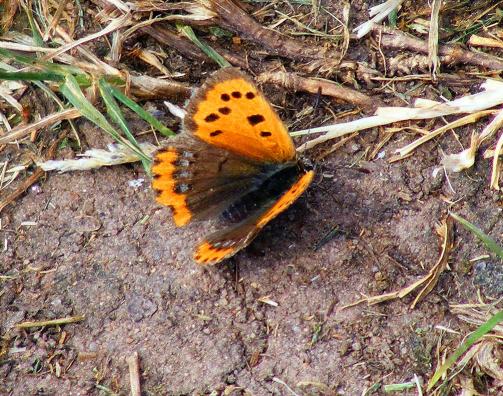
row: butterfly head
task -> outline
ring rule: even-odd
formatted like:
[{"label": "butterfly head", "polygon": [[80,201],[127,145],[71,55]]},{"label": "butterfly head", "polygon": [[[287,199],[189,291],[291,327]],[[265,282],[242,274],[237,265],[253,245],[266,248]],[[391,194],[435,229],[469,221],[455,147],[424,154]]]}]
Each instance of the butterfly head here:
[{"label": "butterfly head", "polygon": [[300,170],[304,173],[310,171],[315,171],[317,167],[315,163],[310,159],[306,157],[300,156],[297,163]]}]

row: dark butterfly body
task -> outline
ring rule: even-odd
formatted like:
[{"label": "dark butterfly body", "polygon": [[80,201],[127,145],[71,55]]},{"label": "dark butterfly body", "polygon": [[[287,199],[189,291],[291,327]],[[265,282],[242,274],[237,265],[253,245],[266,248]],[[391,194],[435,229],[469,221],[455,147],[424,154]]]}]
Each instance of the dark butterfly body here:
[{"label": "dark butterfly body", "polygon": [[157,201],[171,207],[176,225],[182,226],[194,219],[203,219],[218,214],[233,225],[219,232],[209,235],[195,248],[194,259],[201,264],[213,264],[233,255],[238,251],[249,244],[265,225],[294,202],[309,185],[314,174],[307,162],[298,161],[294,147],[283,125],[266,100],[251,81],[235,69],[223,69],[215,74],[198,92],[189,104],[184,122],[184,133],[169,141],[169,145],[157,152],[152,169],[154,179],[152,185],[157,194]]}]

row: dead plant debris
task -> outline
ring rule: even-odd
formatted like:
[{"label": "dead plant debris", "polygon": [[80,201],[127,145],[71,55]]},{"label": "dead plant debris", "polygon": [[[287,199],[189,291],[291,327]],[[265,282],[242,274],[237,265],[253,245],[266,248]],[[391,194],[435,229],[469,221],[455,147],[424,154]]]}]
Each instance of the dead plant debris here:
[{"label": "dead plant debris", "polygon": [[[503,1],[445,2],[359,1],[197,0],[169,2],[159,0],[23,1],[5,0],[0,3],[0,289],[0,393],[11,394],[21,383],[29,394],[48,391],[114,394],[261,394],[265,392],[298,395],[371,394],[377,392],[416,392],[420,394],[498,394],[502,393],[501,359],[502,341],[501,296],[485,295],[475,278],[482,259],[501,264],[481,248],[498,244],[502,229],[500,191],[502,142]],[[274,248],[267,248],[265,240],[226,267],[202,273],[188,272],[176,247],[192,234],[176,234],[143,196],[144,172],[134,165],[130,180],[106,182],[106,171],[89,170],[141,160],[148,174],[151,153],[181,125],[168,111],[183,115],[183,103],[211,72],[226,65],[236,66],[255,76],[296,137],[299,152],[318,161],[320,179],[305,198],[309,218],[285,237],[280,229],[272,229]],[[368,311],[332,309],[356,281],[364,288],[373,276],[382,292],[398,281],[402,286],[420,263],[427,262],[437,250],[420,231],[451,210],[470,218],[493,235],[491,244],[481,246],[459,236],[449,215],[435,227],[441,242],[441,254],[425,275],[400,290],[363,298],[345,308],[363,303],[375,305],[417,293],[406,310],[398,304],[383,304]],[[437,349],[426,357],[437,366],[417,370],[402,338],[420,327],[432,329]],[[369,229],[377,241],[369,259],[352,246]],[[48,199],[43,186],[58,186],[55,177],[74,177],[77,183],[67,183]],[[101,219],[84,231],[75,227],[76,218]],[[406,224],[411,236],[394,235],[394,226]],[[50,170],[87,172],[45,178]],[[79,121],[83,116],[100,128],[91,131]],[[38,316],[58,319],[24,321],[34,311]],[[124,375],[124,355],[130,376]],[[167,111],[162,101],[171,101]]]}]

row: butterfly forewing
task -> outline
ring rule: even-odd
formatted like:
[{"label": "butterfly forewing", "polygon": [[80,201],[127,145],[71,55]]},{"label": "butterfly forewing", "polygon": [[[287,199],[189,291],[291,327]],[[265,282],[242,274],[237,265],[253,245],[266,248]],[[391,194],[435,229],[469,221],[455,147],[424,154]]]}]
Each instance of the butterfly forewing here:
[{"label": "butterfly forewing", "polygon": [[290,161],[295,158],[295,148],[285,126],[269,103],[252,81],[236,69],[232,68],[225,68],[215,73],[205,84],[190,101],[184,121],[184,129],[206,142],[247,158],[262,162],[279,163]]}]

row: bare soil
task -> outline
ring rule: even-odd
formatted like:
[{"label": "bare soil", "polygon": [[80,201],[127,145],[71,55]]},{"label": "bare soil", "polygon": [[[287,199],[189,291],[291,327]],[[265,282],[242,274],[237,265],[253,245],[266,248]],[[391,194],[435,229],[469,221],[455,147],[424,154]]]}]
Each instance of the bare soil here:
[{"label": "bare soil", "polygon": [[[0,329],[7,347],[14,351],[0,362],[0,395],[84,395],[129,394],[127,358],[135,351],[139,352],[143,395],[229,394],[292,395],[287,386],[300,395],[328,394],[356,395],[376,383],[409,382],[415,374],[426,382],[436,367],[436,347],[441,333],[433,327],[439,324],[464,334],[472,329],[449,312],[449,303],[476,302],[478,288],[484,296],[501,297],[503,291],[485,281],[480,272],[491,267],[490,260],[477,274],[470,259],[488,253],[474,237],[458,226],[451,264],[430,295],[414,309],[410,310],[411,297],[369,307],[363,304],[341,309],[365,295],[375,295],[403,288],[425,274],[438,258],[440,241],[434,227],[451,208],[498,240],[503,232],[501,196],[489,190],[490,162],[480,158],[472,170],[456,174],[433,173],[444,153],[459,152],[462,144],[467,147],[471,130],[465,129],[458,138],[451,133],[418,149],[412,157],[400,162],[388,163],[392,151],[415,139],[413,134],[398,133],[383,149],[385,158],[366,160],[366,155],[384,138],[381,130],[366,131],[318,163],[317,179],[299,202],[268,226],[250,247],[225,263],[205,270],[191,261],[193,245],[215,226],[209,221],[178,230],[171,221],[169,210],[155,204],[147,176],[139,164],[66,174],[51,174],[1,215],[0,239],[6,241],[6,250],[0,254],[0,272],[13,278],[3,279],[0,294]],[[295,118],[299,111],[317,100],[313,95],[289,93],[281,89],[264,87],[285,121],[301,129],[309,120]],[[13,327],[21,321],[59,318],[84,314],[85,320],[75,324],[26,330]],[[106,142],[102,132],[83,120],[78,126],[88,147],[103,147]],[[322,97],[317,119],[329,116],[328,107],[337,111],[347,108]],[[197,68],[187,76],[192,82],[204,80],[204,72],[216,69],[213,65]],[[416,95],[438,97],[442,87],[433,84]],[[365,18],[367,6],[355,1],[355,10],[363,13],[351,21],[352,27]],[[444,333],[440,344],[457,346],[461,338]],[[395,83],[395,92],[408,92],[417,82]],[[450,88],[454,96],[479,90],[474,87]],[[127,183],[138,178],[146,179],[140,188],[132,187]],[[355,46],[349,53],[357,59],[363,51]],[[336,228],[331,238],[319,246],[322,238]],[[59,158],[72,155],[68,148],[58,154]],[[383,94],[382,99],[393,103],[397,98]],[[265,296],[277,304],[263,303]]]}]

